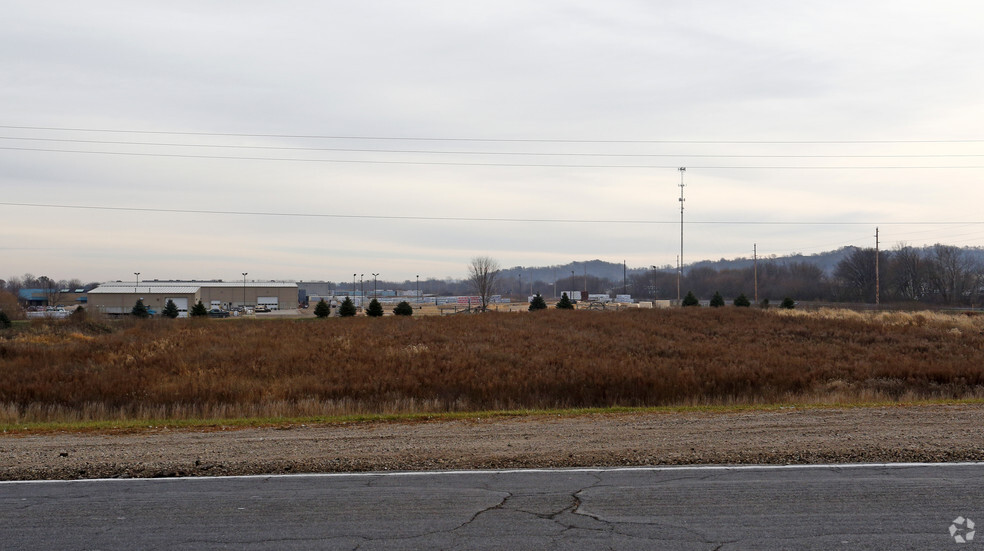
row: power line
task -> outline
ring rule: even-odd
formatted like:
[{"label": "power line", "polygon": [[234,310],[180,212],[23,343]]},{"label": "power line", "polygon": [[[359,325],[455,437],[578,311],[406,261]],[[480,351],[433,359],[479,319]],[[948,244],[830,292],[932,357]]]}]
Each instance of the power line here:
[{"label": "power line", "polygon": [[561,143],[664,144],[670,143],[679,144],[909,144],[932,143],[983,143],[984,139],[912,140],[697,140],[663,139],[636,140],[624,139],[558,139],[536,138],[494,138],[395,136],[323,135],[305,135],[219,132],[158,131],[150,130],[60,127],[7,125],[0,125],[0,128],[27,130],[142,134],[167,135],[212,136],[312,139],[343,140],[416,141],[447,142],[527,143]]},{"label": "power line", "polygon": [[900,154],[878,155],[846,155],[812,154],[788,155],[744,154],[634,153],[599,153],[543,152],[452,150],[386,149],[271,146],[189,143],[125,141],[0,136],[0,140],[69,143],[79,143],[109,145],[171,147],[231,149],[289,151],[379,153],[453,155],[518,156],[553,157],[595,157],[618,158],[700,158],[809,159],[818,158],[839,159],[949,158],[984,158],[984,154]]},{"label": "power line", "polygon": [[[678,169],[676,165],[614,164],[573,164],[551,163],[517,163],[433,161],[384,160],[348,159],[317,159],[307,158],[239,156],[107,151],[14,147],[0,146],[0,150],[86,154],[118,156],[197,159],[266,161],[285,162],[359,164],[445,166],[523,167],[546,168],[594,168],[613,169],[617,168],[640,169]],[[736,170],[751,169],[774,170],[886,170],[983,169],[984,165],[947,165],[897,166],[832,166],[754,165],[701,165],[689,167],[704,170]]]},{"label": "power line", "polygon": [[[127,207],[42,203],[0,202],[0,206],[134,212],[219,215],[316,218],[424,221],[504,222],[539,223],[627,224],[677,224],[678,220],[626,220],[604,219],[557,219],[535,218],[450,217],[381,215],[340,214],[334,213],[295,213],[287,212],[207,210],[138,207]],[[906,221],[886,222],[858,221],[854,222],[838,221],[758,221],[736,220],[693,220],[687,224],[722,225],[814,226],[861,226],[878,224],[889,226],[912,225],[984,225],[984,221]]]}]

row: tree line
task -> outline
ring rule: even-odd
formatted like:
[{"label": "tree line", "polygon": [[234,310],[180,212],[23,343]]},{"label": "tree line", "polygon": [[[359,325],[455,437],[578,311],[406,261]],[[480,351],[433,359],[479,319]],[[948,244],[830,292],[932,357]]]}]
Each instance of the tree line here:
[{"label": "tree line", "polygon": [[[979,304],[984,293],[984,250],[939,244],[927,247],[916,247],[902,243],[889,250],[850,247],[830,272],[809,261],[774,258],[760,259],[755,267],[744,261],[737,267],[716,268],[699,264],[687,270],[679,281],[680,297],[689,292],[706,299],[717,293],[732,299],[742,294],[754,299],[757,279],[757,298],[776,300],[789,296],[801,301],[875,303],[876,293],[881,303],[917,302],[930,305],[969,306]],[[675,299],[679,296],[677,271],[664,267],[649,270],[631,269],[624,278],[599,277],[591,274],[577,273],[550,281],[522,276],[518,270],[502,270],[494,259],[478,256],[469,267],[468,278],[425,279],[383,283],[394,288],[414,289],[418,285],[422,294],[457,295],[476,293],[487,298],[493,294],[525,298],[538,293],[544,297],[559,298],[564,291],[586,291],[591,294],[630,294],[636,299]],[[79,279],[55,280],[27,275],[0,280],[0,290],[15,295],[22,288],[72,289],[96,287],[94,283],[84,284]]]},{"label": "tree line", "polygon": [[[888,251],[854,247],[829,273],[808,262],[790,262],[772,259],[758,262],[757,268],[749,267],[716,270],[712,268],[698,267],[687,271],[681,282],[682,292],[693,291],[697,296],[708,297],[717,292],[730,298],[743,293],[752,297],[757,271],[758,297],[766,298],[794,297],[798,300],[832,302],[875,303],[877,295],[881,303],[919,302],[932,305],[967,306],[980,304],[984,290],[984,267],[977,250],[939,244],[928,247],[915,247],[902,243]],[[649,290],[650,296],[654,287],[657,298],[676,297],[676,273],[651,272],[646,282],[646,276],[635,275],[632,279],[632,288]]]}]

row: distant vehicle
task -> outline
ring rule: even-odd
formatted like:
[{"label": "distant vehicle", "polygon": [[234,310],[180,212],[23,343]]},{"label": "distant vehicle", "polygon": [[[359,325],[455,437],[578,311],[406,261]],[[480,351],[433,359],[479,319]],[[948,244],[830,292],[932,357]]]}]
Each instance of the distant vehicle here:
[{"label": "distant vehicle", "polygon": [[48,307],[37,310],[25,312],[28,319],[63,319],[68,318],[71,313],[63,308],[59,307]]},{"label": "distant vehicle", "polygon": [[263,313],[272,311],[266,306],[264,306],[260,305],[262,306],[258,306],[253,310],[258,313],[264,312]]},{"label": "distant vehicle", "polygon": [[219,309],[212,309],[208,312],[209,317],[218,318],[226,318],[230,317],[230,312]]}]

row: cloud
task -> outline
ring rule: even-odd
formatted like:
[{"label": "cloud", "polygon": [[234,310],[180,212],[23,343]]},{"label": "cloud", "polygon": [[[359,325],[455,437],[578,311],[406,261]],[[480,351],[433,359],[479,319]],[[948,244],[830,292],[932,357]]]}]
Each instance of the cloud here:
[{"label": "cloud", "polygon": [[[631,265],[672,264],[679,251],[679,166],[687,166],[685,253],[689,260],[747,255],[753,242],[762,250],[812,252],[867,241],[876,223],[973,221],[984,192],[977,182],[981,169],[820,168],[825,167],[984,166],[979,149],[975,143],[857,143],[853,141],[978,139],[984,116],[979,100],[984,77],[976,68],[982,8],[973,3],[943,1],[932,6],[893,3],[683,2],[417,2],[167,3],[14,1],[0,23],[0,96],[12,126],[240,134],[252,136],[0,129],[0,156],[0,181],[6,201],[199,210],[397,216],[583,220],[579,223],[317,218],[66,210],[0,206],[9,230],[0,237],[5,269],[109,280],[138,269],[216,278],[254,270],[277,278],[344,278],[347,272],[383,271],[396,277],[462,275],[469,257],[487,251],[507,266],[558,263],[587,258],[626,259]],[[975,228],[899,224],[882,229],[887,240],[975,242]],[[835,222],[821,225],[775,225],[782,222]],[[78,140],[172,144],[83,143]],[[15,138],[76,140],[43,143]],[[394,138],[469,138],[445,141]],[[91,152],[26,151],[22,148]]]}]

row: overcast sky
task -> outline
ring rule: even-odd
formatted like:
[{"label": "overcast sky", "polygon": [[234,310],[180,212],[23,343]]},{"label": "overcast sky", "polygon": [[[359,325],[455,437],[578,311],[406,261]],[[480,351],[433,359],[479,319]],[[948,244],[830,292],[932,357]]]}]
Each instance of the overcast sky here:
[{"label": "overcast sky", "polygon": [[598,1],[319,1],[11,1],[5,2],[0,28],[0,278],[26,273],[90,281],[144,278],[294,279],[349,280],[352,273],[378,273],[386,280],[463,276],[470,257],[489,254],[504,266],[557,264],[597,258],[636,266],[673,265],[680,251],[680,167],[685,167],[684,262],[761,254],[817,253],[846,245],[873,246],[876,225],[885,249],[897,243],[979,245],[983,240],[984,168],[984,5],[979,2]]}]

